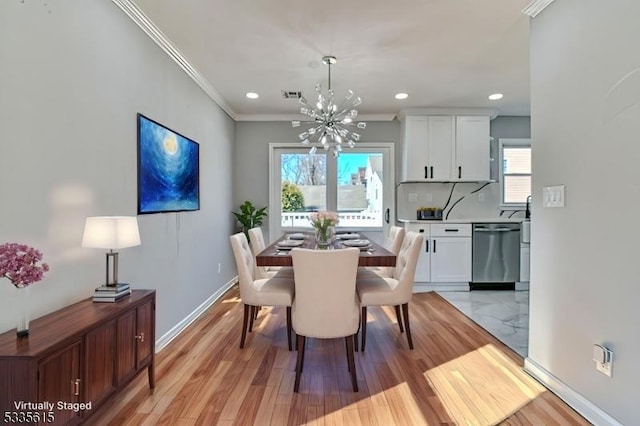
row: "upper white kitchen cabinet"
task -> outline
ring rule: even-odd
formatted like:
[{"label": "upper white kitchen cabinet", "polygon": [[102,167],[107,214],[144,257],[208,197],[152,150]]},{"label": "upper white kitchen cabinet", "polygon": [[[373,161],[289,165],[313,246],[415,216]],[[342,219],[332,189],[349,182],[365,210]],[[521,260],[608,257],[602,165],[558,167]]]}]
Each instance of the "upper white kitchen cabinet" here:
[{"label": "upper white kitchen cabinet", "polygon": [[490,135],[489,116],[407,115],[403,119],[402,129],[403,135],[403,160],[402,181],[433,181],[437,182],[448,181],[482,181],[489,180],[490,174]]},{"label": "upper white kitchen cabinet", "polygon": [[490,179],[490,121],[489,117],[483,116],[458,116],[456,119],[456,132],[454,178],[453,180],[468,181],[486,181]]},{"label": "upper white kitchen cabinet", "polygon": [[403,156],[403,181],[442,181],[450,180],[450,176],[452,164],[455,125],[452,117],[442,116],[406,116],[402,127],[404,147]]}]

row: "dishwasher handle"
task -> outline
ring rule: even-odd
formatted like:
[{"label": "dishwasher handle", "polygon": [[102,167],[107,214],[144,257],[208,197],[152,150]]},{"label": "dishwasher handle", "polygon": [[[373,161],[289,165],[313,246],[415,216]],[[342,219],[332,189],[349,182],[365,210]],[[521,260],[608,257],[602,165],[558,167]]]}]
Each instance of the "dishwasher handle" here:
[{"label": "dishwasher handle", "polygon": [[489,233],[492,232],[515,232],[520,230],[517,228],[493,228],[495,229],[487,228],[474,228],[473,232],[485,232]]}]

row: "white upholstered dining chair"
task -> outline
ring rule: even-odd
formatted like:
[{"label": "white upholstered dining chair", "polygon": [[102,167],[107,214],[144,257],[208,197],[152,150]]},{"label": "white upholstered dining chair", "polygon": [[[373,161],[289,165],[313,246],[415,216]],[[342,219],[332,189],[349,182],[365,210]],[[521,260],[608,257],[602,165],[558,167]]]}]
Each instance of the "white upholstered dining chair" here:
[{"label": "white upholstered dining chair", "polygon": [[[392,253],[397,256],[401,247],[404,237],[405,231],[403,227],[395,226],[391,226],[384,244],[385,248]],[[392,277],[394,267],[380,267],[367,267],[359,268],[358,275],[359,278],[363,278],[370,275],[371,272],[384,277]]]},{"label": "white upholstered dining chair", "polygon": [[293,263],[296,296],[292,308],[292,318],[293,328],[297,336],[297,347],[298,353],[294,391],[298,392],[304,361],[305,343],[306,337],[321,338],[333,338],[344,337],[347,349],[347,360],[354,392],[358,391],[354,358],[354,344],[359,324],[359,309],[360,305],[355,289],[357,269],[359,258],[359,248],[327,250],[293,249],[291,254]]},{"label": "white upholstered dining chair", "polygon": [[[356,288],[361,304],[362,337],[361,346],[364,352],[366,340],[367,306],[394,306],[398,315],[398,306],[402,306],[403,321],[409,347],[413,349],[409,320],[409,308],[408,304],[412,296],[416,265],[423,238],[418,232],[407,232],[404,238],[396,260],[396,264],[391,277],[376,276],[368,276],[357,278]],[[398,316],[399,323],[402,332],[402,327]]]},{"label": "white upholstered dining chair", "polygon": [[[391,226],[384,247],[392,253],[397,256],[400,250],[404,238],[405,232],[404,228],[397,226]],[[358,269],[358,279],[383,277],[389,278],[393,276],[394,267],[362,267]],[[401,333],[404,332],[401,316],[400,305],[394,305],[397,322]]]},{"label": "white upholstered dining chair", "polygon": [[[257,266],[256,262],[256,278],[272,278],[277,274],[280,276],[293,277],[293,270],[291,267],[261,266]],[[256,227],[248,230],[249,238],[251,247],[254,257],[266,249],[262,228]]]},{"label": "white upholstered dining chair", "polygon": [[292,277],[275,276],[270,278],[255,278],[255,258],[251,251],[245,233],[238,233],[230,236],[230,240],[237,267],[238,273],[240,296],[244,305],[243,327],[240,344],[240,348],[244,347],[247,330],[247,324],[250,319],[249,331],[251,331],[258,306],[277,306],[286,307],[288,348],[292,351],[291,336],[291,308],[294,297],[294,283]]}]

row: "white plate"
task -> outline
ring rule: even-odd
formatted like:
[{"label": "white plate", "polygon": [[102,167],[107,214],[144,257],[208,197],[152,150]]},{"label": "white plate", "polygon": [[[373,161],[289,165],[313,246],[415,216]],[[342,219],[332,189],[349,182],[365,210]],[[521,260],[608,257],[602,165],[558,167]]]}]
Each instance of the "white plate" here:
[{"label": "white plate", "polygon": [[284,240],[279,242],[275,245],[280,249],[284,249],[298,247],[300,246],[305,242],[301,240]]},{"label": "white plate", "polygon": [[365,248],[369,247],[371,244],[370,240],[364,239],[355,239],[353,240],[347,240],[342,242],[343,245],[349,247],[358,247]]},{"label": "white plate", "polygon": [[287,238],[291,240],[304,240],[306,236],[304,235],[306,234],[298,233],[287,234]]},{"label": "white plate", "polygon": [[336,235],[337,240],[338,239],[345,240],[359,239],[360,237],[360,235],[356,233],[348,233],[344,234],[340,234]]}]

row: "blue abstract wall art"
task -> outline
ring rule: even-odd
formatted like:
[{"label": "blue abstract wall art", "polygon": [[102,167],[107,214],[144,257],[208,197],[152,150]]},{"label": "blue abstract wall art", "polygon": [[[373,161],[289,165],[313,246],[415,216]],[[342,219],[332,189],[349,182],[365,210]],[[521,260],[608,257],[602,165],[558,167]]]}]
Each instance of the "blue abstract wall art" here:
[{"label": "blue abstract wall art", "polygon": [[138,113],[137,119],[138,123],[138,214],[199,210],[199,144]]}]

